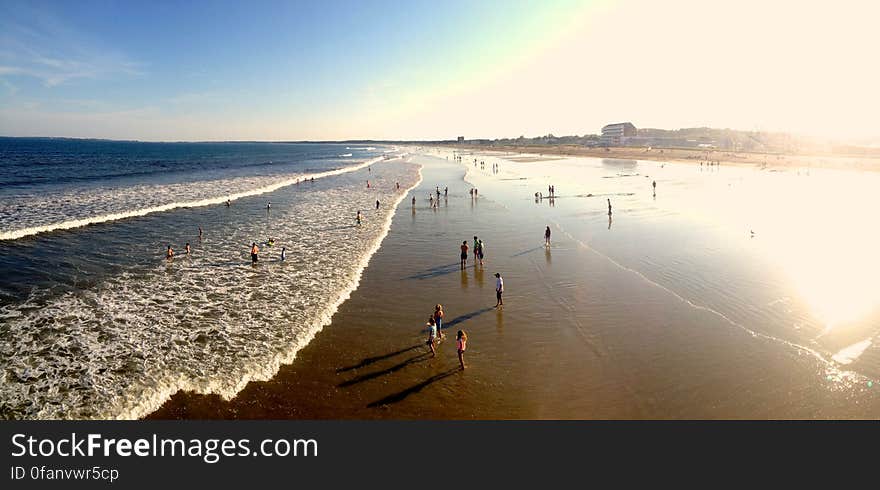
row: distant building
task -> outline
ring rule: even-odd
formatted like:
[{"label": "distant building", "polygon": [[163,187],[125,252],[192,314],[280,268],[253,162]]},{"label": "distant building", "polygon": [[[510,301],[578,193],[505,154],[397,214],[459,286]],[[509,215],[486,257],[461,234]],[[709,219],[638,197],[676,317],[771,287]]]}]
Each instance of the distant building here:
[{"label": "distant building", "polygon": [[636,128],[631,122],[620,123],[608,124],[602,128],[602,134],[600,138],[600,144],[607,146],[618,146],[624,143],[626,137],[634,137],[636,134]]},{"label": "distant building", "polygon": [[457,142],[462,143],[464,142],[464,136],[458,136],[457,138]]}]

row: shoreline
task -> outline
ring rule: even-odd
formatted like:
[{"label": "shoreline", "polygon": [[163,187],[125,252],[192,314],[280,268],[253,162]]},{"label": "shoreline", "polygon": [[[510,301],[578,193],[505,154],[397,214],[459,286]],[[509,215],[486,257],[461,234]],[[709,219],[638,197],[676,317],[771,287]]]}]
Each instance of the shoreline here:
[{"label": "shoreline", "polygon": [[598,158],[642,160],[699,165],[701,161],[706,161],[707,154],[710,161],[717,161],[722,165],[751,166],[774,169],[804,169],[819,168],[837,170],[871,171],[880,172],[880,158],[872,157],[782,154],[670,148],[620,147],[594,148],[566,145],[532,145],[528,146],[508,145],[484,145],[447,143],[427,145],[448,150],[465,149],[471,151],[509,157],[515,154],[522,157],[538,155],[534,162],[549,160],[546,156],[561,157],[589,157]]}]

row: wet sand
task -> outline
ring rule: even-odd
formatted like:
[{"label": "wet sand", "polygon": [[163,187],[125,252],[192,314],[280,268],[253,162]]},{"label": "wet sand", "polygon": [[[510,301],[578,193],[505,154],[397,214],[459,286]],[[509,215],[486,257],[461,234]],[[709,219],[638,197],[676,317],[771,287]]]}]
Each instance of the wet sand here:
[{"label": "wet sand", "polygon": [[[320,333],[269,381],[251,383],[232,400],[180,392],[149,418],[460,419],[733,418],[876,418],[878,396],[846,394],[824,382],[823,370],[812,356],[737,327],[711,311],[697,307],[637,272],[590,248],[555,226],[551,249],[543,247],[543,228],[548,224],[540,213],[525,213],[504,204],[513,197],[482,190],[475,201],[468,194],[471,185],[463,180],[466,166],[432,156],[414,155],[411,160],[422,165],[423,183],[400,203],[390,231],[364,273],[359,286]],[[444,304],[446,340],[439,345],[436,359],[426,353],[424,325],[435,303]],[[462,239],[471,246],[474,234],[486,241],[485,267],[474,267],[472,253],[463,272],[457,257]],[[453,338],[458,328],[468,331],[467,370],[460,371]],[[505,308],[496,311],[493,274],[498,270],[505,279]],[[438,210],[429,208],[427,196],[437,185],[450,187]],[[592,221],[598,233],[605,230],[604,218]],[[507,191],[530,195],[514,182]]]}]

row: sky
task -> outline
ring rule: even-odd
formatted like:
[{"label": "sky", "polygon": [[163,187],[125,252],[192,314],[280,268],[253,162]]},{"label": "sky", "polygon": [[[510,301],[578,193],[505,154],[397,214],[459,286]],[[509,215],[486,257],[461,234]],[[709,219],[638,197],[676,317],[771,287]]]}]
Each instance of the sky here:
[{"label": "sky", "polygon": [[0,135],[78,137],[164,141],[253,140],[265,141],[370,139],[405,140],[592,134],[609,122],[631,121],[638,127],[675,128],[700,126],[775,131],[839,139],[880,141],[877,48],[880,44],[880,2],[849,0],[830,2],[750,0],[369,1],[153,2],[0,0]]}]

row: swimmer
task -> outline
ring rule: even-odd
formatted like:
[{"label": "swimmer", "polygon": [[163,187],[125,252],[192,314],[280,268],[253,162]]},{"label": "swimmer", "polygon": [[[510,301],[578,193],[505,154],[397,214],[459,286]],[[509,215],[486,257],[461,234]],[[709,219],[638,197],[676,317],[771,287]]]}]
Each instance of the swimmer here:
[{"label": "swimmer", "polygon": [[225,205],[227,206],[225,207],[230,207],[231,203],[231,201],[229,200],[227,200]]}]

